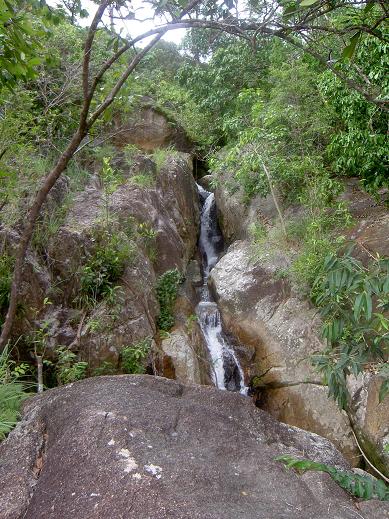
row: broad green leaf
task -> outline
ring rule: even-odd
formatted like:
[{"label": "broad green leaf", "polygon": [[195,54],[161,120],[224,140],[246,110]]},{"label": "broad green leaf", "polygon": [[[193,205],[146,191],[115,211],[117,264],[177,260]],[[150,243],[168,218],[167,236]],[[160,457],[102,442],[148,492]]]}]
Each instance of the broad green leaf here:
[{"label": "broad green leaf", "polygon": [[389,392],[389,380],[385,380],[381,385],[381,387],[379,393],[379,403],[382,403],[386,396]]},{"label": "broad green leaf", "polygon": [[360,32],[356,32],[350,39],[350,42],[348,46],[345,47],[342,53],[342,57],[347,59],[351,59],[351,58],[355,52],[356,46],[360,38],[361,34]]},{"label": "broad green leaf", "polygon": [[362,309],[363,299],[363,292],[362,294],[358,294],[354,304],[354,318],[357,322],[359,319],[359,317]]},{"label": "broad green leaf", "polygon": [[308,7],[316,3],[319,0],[302,0],[300,4],[300,6],[304,7]]}]

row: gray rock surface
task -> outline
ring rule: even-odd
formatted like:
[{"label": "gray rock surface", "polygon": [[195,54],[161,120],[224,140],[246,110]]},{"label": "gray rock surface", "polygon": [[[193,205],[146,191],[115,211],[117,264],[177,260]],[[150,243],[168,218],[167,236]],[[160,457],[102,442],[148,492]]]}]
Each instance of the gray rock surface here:
[{"label": "gray rock surface", "polygon": [[173,145],[178,151],[191,152],[194,147],[185,134],[183,128],[179,127],[176,122],[169,121],[164,113],[160,112],[155,106],[153,100],[145,97],[141,102],[141,106],[131,115],[126,114],[125,120],[120,113],[115,115],[114,122],[115,131],[114,133],[113,142],[117,147],[121,147],[127,144],[134,144],[144,150],[153,150],[159,148]]},{"label": "gray rock surface", "polygon": [[293,471],[287,471],[274,457],[283,454],[301,456],[347,468],[347,463],[331,443],[317,435],[278,423],[266,413],[255,408],[249,399],[240,395],[198,386],[184,386],[176,382],[148,376],[118,376],[93,378],[49,391],[28,401],[25,406],[22,421],[0,446],[0,519],[88,519],[92,518],[133,519],[310,519],[384,519],[389,517],[389,504],[377,502],[357,503],[326,475],[308,472],[302,476]]},{"label": "gray rock surface", "polygon": [[318,338],[320,322],[314,309],[310,308],[306,301],[298,298],[293,292],[287,280],[276,274],[287,266],[285,257],[280,254],[265,253],[260,260],[253,260],[248,241],[240,241],[234,243],[211,272],[210,282],[214,292],[227,330],[241,342],[251,349],[253,360],[246,369],[248,377],[263,375],[259,380],[263,388],[261,405],[276,418],[284,422],[315,432],[331,440],[353,464],[358,464],[359,456],[347,415],[339,410],[335,402],[327,398],[327,388],[321,384],[320,377],[314,372],[309,359],[310,354],[324,347]]},{"label": "gray rock surface", "polygon": [[389,393],[380,403],[379,396],[380,389],[383,379],[378,375],[367,371],[360,374],[356,378],[353,374],[349,376],[347,382],[350,397],[349,406],[349,414],[360,443],[369,460],[384,474],[389,478],[389,453],[386,449],[389,444]]},{"label": "gray rock surface", "polygon": [[[177,268],[184,273],[196,249],[199,220],[198,194],[192,171],[190,155],[175,153],[168,157],[164,166],[157,173],[153,162],[149,159],[143,159],[141,171],[155,179],[153,186],[141,187],[131,182],[131,175],[138,172],[140,157],[135,162],[134,171],[127,165],[117,163],[123,170],[125,179],[110,197],[109,204],[110,217],[117,230],[126,233],[129,228],[135,230],[140,225],[154,233],[155,239],[151,240],[155,255],[151,258],[146,245],[139,238],[135,244],[135,259],[129,261],[122,278],[118,283],[116,302],[113,309],[102,302],[93,309],[81,330],[79,345],[84,359],[88,361],[92,368],[98,367],[101,362],[108,361],[117,366],[121,349],[147,337],[154,337],[156,330],[156,321],[159,311],[155,290],[158,276],[167,270]],[[50,241],[49,252],[52,269],[61,292],[57,302],[58,306],[73,306],[79,290],[79,271],[88,256],[93,249],[93,231],[100,227],[104,210],[103,192],[98,183],[91,183],[85,190],[77,195],[58,234]],[[65,312],[57,313],[58,317],[55,328],[50,335],[50,344],[58,345],[58,338],[64,336],[63,330],[70,328]],[[74,339],[77,329],[77,322],[73,317]],[[71,339],[68,333],[69,340],[64,345],[70,345]]]}]

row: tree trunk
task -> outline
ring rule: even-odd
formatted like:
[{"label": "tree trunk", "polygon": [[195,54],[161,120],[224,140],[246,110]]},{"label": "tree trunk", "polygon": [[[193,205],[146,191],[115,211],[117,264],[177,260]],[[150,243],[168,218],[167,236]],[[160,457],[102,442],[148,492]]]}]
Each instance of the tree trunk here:
[{"label": "tree trunk", "polygon": [[287,233],[285,224],[281,209],[280,208],[276,194],[273,185],[270,173],[263,161],[261,161],[264,170],[267,178],[271,193],[274,202],[279,216],[282,229],[283,232],[286,238],[287,234]]},{"label": "tree trunk", "polygon": [[16,253],[14,270],[11,289],[9,306],[0,337],[0,353],[5,347],[9,338],[17,308],[18,300],[18,293],[22,278],[25,256],[35,228],[35,225],[41,209],[46,200],[47,196],[57,180],[65,170],[74,153],[80,144],[86,133],[86,125],[83,125],[74,136],[54,167],[44,180],[27,215],[27,221],[21,236]]},{"label": "tree trunk", "polygon": [[44,388],[43,383],[43,361],[42,356],[38,355],[36,355],[37,367],[37,383],[38,381],[37,392],[39,393],[43,393]]}]

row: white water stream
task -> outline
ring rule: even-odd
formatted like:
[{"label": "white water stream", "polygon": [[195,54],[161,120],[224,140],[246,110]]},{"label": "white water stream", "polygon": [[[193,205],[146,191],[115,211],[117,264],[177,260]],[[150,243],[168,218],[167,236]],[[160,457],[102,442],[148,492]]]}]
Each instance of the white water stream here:
[{"label": "white water stream", "polygon": [[243,394],[247,394],[247,388],[244,383],[244,374],[238,359],[223,330],[221,316],[216,302],[213,301],[208,288],[208,277],[211,270],[217,263],[222,249],[223,239],[217,222],[215,198],[213,193],[208,192],[198,185],[199,196],[202,202],[201,223],[199,246],[202,257],[203,277],[203,286],[201,290],[201,300],[197,306],[196,311],[201,329],[209,351],[212,363],[211,370],[211,377],[216,387],[223,390],[239,391]]}]

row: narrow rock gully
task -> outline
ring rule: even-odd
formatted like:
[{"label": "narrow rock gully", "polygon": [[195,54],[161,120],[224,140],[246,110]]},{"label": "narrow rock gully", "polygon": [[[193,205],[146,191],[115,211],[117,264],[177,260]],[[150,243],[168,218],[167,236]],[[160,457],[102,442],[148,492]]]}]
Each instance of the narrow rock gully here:
[{"label": "narrow rock gully", "polygon": [[243,370],[235,353],[224,331],[221,316],[217,304],[213,299],[208,286],[208,277],[211,270],[217,263],[223,248],[223,237],[218,224],[215,198],[213,193],[207,191],[197,184],[201,206],[199,246],[202,270],[203,284],[199,289],[199,297],[200,301],[197,306],[196,311],[199,322],[211,360],[211,378],[216,387],[223,390],[238,391],[246,396],[248,389],[245,384]]}]

